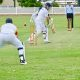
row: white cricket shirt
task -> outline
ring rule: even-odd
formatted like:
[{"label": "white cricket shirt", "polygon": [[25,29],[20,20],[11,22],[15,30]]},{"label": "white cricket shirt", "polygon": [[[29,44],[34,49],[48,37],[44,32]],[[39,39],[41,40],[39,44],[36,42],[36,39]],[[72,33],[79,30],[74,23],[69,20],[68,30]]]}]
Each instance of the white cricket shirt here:
[{"label": "white cricket shirt", "polygon": [[16,30],[17,30],[16,26],[10,23],[9,23],[2,25],[1,29],[1,33],[8,33],[15,34]]},{"label": "white cricket shirt", "polygon": [[43,7],[39,12],[37,17],[36,20],[42,22],[44,22],[46,18],[47,16],[48,18],[48,13],[47,9]]}]

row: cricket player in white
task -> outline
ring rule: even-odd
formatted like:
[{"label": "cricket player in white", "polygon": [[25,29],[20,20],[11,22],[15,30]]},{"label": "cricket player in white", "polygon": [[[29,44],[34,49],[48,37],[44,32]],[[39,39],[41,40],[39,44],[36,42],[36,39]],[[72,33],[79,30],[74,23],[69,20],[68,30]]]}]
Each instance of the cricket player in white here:
[{"label": "cricket player in white", "polygon": [[[35,28],[36,19],[38,15],[38,13],[42,7],[40,7],[39,10],[33,13],[30,20],[31,27],[34,27],[34,28],[33,32],[29,32],[31,33],[29,38],[28,39],[29,43],[34,43],[34,40],[33,35],[35,38]],[[33,42],[30,42],[30,37],[31,39]]]},{"label": "cricket player in white", "polygon": [[46,3],[44,7],[42,7],[38,13],[38,17],[37,15],[35,22],[37,35],[39,35],[42,31],[44,40],[45,43],[49,43],[48,38],[48,29],[45,25],[45,20],[47,20],[47,26],[49,23],[48,10],[50,9],[51,5],[50,3]]},{"label": "cricket player in white", "polygon": [[36,19],[38,15],[38,14],[42,7],[40,7],[38,11],[34,12],[31,17],[30,22],[32,22],[33,21],[35,25],[35,23]]},{"label": "cricket player in white", "polygon": [[16,26],[14,25],[12,19],[11,18],[7,18],[6,20],[6,24],[2,25],[0,31],[1,29],[0,34],[0,47],[4,46],[6,44],[11,44],[15,46],[15,48],[16,46],[19,52],[20,64],[26,64],[27,62],[25,60],[24,51],[24,47],[22,43],[18,38],[18,34]]}]

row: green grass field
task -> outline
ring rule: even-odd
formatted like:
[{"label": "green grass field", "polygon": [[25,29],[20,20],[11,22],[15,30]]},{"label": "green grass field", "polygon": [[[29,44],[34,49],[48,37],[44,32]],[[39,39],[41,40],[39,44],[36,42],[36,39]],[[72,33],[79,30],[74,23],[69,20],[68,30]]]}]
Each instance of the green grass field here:
[{"label": "green grass field", "polygon": [[[62,15],[54,15],[53,18],[54,18],[54,22],[56,29],[56,33],[52,33],[50,29],[49,30],[49,38],[52,43],[48,44],[44,44],[42,37],[40,36],[38,40],[38,44],[36,46],[26,43],[26,57],[28,64],[26,65],[20,65],[19,62],[18,52],[16,48],[14,46],[8,45],[0,49],[0,80],[80,80],[80,17],[79,15],[74,17],[74,30],[70,32],[68,31],[67,30],[67,25],[66,16]],[[20,41],[25,41],[27,40],[30,33],[29,32],[29,20],[30,16],[4,16],[0,16],[0,27],[3,24],[6,18],[7,17],[12,17],[15,25],[17,25],[19,33],[19,38],[22,40]],[[23,26],[26,21],[27,27],[25,27]]]}]

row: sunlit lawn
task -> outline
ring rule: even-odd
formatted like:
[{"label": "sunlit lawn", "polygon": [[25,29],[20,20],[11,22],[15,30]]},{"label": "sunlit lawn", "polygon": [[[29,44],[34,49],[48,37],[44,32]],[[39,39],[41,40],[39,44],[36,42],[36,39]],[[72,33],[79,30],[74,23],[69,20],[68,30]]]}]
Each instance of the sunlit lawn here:
[{"label": "sunlit lawn", "polygon": [[[80,16],[75,16],[74,21],[74,30],[70,32],[68,31],[67,30],[67,25],[66,16],[64,15],[53,15],[54,23],[56,29],[56,33],[52,33],[50,27],[49,30],[49,40],[52,42],[49,44],[44,44],[43,40],[41,36],[38,38],[38,42],[36,46],[32,45],[30,45],[27,41],[26,44],[26,59],[28,63],[27,65],[20,65],[19,62],[18,52],[16,48],[10,45],[8,45],[0,49],[0,80],[80,80],[80,20]],[[22,15],[20,16],[0,16],[0,27],[3,24],[6,18],[7,17],[12,17],[13,19],[14,24],[17,25],[19,33],[19,37],[21,40],[22,41],[26,41],[28,38],[30,33],[29,32],[29,20],[30,16],[22,16]],[[25,27],[24,28],[24,24],[26,21],[27,26]]]}]

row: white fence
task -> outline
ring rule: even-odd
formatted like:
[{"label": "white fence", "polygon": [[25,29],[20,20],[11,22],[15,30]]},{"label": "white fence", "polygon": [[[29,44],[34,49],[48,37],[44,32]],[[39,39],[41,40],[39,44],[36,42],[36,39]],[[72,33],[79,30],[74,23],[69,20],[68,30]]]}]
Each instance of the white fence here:
[{"label": "white fence", "polygon": [[[16,8],[12,7],[11,8],[9,7],[5,8],[7,7],[2,8],[1,6],[0,9],[0,15],[13,14],[17,14],[15,15],[20,14],[31,14],[37,10],[38,10],[38,7],[29,7],[25,8],[17,7]],[[52,7],[50,11],[48,12],[51,14],[65,14],[65,7]],[[76,14],[80,14],[80,7],[75,7],[74,10],[75,15]]]}]

